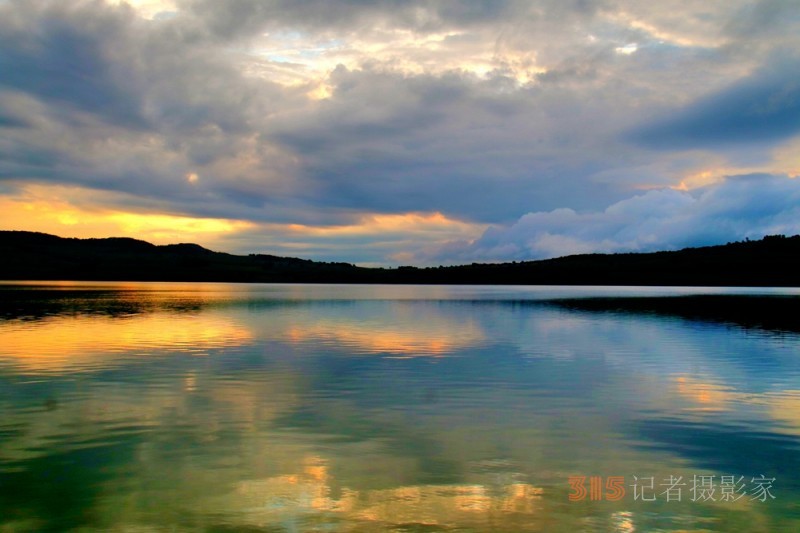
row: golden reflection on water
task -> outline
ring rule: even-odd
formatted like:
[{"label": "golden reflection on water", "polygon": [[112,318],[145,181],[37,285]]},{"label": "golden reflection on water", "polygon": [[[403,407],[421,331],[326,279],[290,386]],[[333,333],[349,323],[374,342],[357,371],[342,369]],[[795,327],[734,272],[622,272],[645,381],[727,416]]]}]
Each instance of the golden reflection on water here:
[{"label": "golden reflection on water", "polygon": [[775,430],[799,436],[800,436],[800,390],[784,390],[777,392],[773,392],[757,400],[760,403],[766,404],[770,416],[779,423]]},{"label": "golden reflection on water", "polygon": [[300,515],[310,512],[324,512],[341,514],[348,520],[358,522],[371,522],[389,525],[411,524],[452,527],[477,522],[502,521],[505,514],[531,515],[540,511],[543,489],[526,483],[518,482],[492,487],[480,484],[407,485],[383,489],[358,489],[342,486],[336,488],[337,496],[333,496],[336,481],[330,472],[328,461],[320,456],[310,455],[302,459],[303,469],[296,473],[261,479],[247,480],[237,484],[232,494],[225,500],[226,508],[240,509],[247,523],[266,525],[282,514]]},{"label": "golden reflection on water", "polygon": [[735,392],[732,388],[721,385],[717,383],[705,382],[691,376],[683,375],[674,377],[675,392],[691,404],[690,409],[698,411],[707,411],[711,412],[729,410],[732,402],[740,401],[744,399],[743,395]]},{"label": "golden reflection on water", "polygon": [[688,375],[682,375],[673,377],[675,391],[682,398],[688,401],[690,405],[686,410],[698,412],[718,413],[728,411],[733,411],[743,406],[754,406],[762,408],[767,416],[777,423],[774,427],[774,431],[800,436],[800,390],[778,390],[763,394],[746,393],[738,391],[732,387],[699,379]]},{"label": "golden reflection on water", "polygon": [[[431,356],[441,356],[478,344],[484,340],[483,332],[474,324],[459,325],[448,323],[429,323],[421,320],[417,325],[411,324],[400,325],[340,320],[328,320],[315,323],[292,325],[282,335],[292,343],[315,341],[345,347],[356,353],[388,353],[406,357]],[[457,328],[458,336],[451,334]]]},{"label": "golden reflection on water", "polygon": [[239,346],[253,340],[253,334],[248,328],[226,317],[211,313],[190,315],[177,313],[150,313],[123,317],[99,317],[95,316],[51,317],[36,321],[20,321],[1,323],[0,361],[6,360],[24,372],[61,372],[104,367],[132,352],[167,350],[203,354],[207,349]]},{"label": "golden reflection on water", "polygon": [[460,321],[441,312],[434,306],[404,303],[371,302],[372,313],[360,316],[350,316],[347,308],[334,307],[328,310],[310,309],[306,308],[297,314],[277,319],[266,334],[280,340],[295,344],[304,343],[331,346],[346,350],[353,354],[391,354],[399,358],[410,357],[440,357],[471,347],[478,346],[486,340],[486,335],[482,327],[471,317]]}]

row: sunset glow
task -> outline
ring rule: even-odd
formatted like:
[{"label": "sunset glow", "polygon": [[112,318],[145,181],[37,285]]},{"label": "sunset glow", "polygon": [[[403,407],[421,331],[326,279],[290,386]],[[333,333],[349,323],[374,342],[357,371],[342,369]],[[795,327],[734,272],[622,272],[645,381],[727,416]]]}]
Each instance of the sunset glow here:
[{"label": "sunset glow", "polygon": [[[376,266],[425,265],[540,259],[571,253],[649,251],[708,245],[764,236],[777,229],[772,220],[795,220],[791,207],[800,197],[797,104],[800,94],[792,76],[800,62],[796,4],[742,0],[695,5],[677,0],[648,4],[627,0],[610,5],[602,2],[384,3],[167,0],[25,0],[0,1],[0,59],[6,71],[0,89],[0,226],[76,237],[130,236],[159,243],[192,242],[233,254],[262,253]],[[621,206],[637,206],[635,215],[595,225],[563,223],[565,212],[584,220],[603,219]],[[780,223],[780,232],[800,234],[800,222]],[[761,204],[757,210],[740,210],[757,196]]]},{"label": "sunset glow", "polygon": [[[213,241],[214,237],[245,230],[254,227],[253,223],[245,221],[194,217],[144,212],[127,212],[97,204],[89,194],[89,199],[76,202],[49,191],[46,187],[32,186],[21,195],[9,198],[0,198],[0,224],[6,229],[45,232],[67,237],[98,238],[113,236],[140,238],[158,244],[169,244],[193,239],[205,242]],[[81,196],[82,191],[71,191],[71,196]]]}]

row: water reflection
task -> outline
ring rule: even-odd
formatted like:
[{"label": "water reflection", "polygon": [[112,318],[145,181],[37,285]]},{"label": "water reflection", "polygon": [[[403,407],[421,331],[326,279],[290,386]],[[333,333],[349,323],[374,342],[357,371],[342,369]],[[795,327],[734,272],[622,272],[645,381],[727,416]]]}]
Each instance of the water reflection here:
[{"label": "water reflection", "polygon": [[692,405],[686,409],[711,412],[728,411],[735,408],[734,402],[745,402],[749,400],[748,396],[737,392],[731,387],[709,382],[687,375],[674,376],[676,394],[688,400]]},{"label": "water reflection", "polygon": [[[379,288],[360,287],[349,299],[345,288],[308,287],[174,286],[167,284],[101,285],[97,287],[3,287],[5,318],[0,323],[0,529],[12,531],[115,530],[242,531],[429,531],[461,529],[480,531],[645,531],[649,530],[794,531],[800,524],[796,503],[800,486],[795,474],[800,459],[800,338],[789,329],[766,335],[762,326],[673,313],[564,305],[562,288],[557,303],[517,289],[485,289],[411,288],[401,300]],[[776,499],[769,502],[690,502],[636,502],[630,494],[620,501],[568,502],[568,476],[630,476],[761,475],[776,477]]]},{"label": "water reflection", "polygon": [[800,333],[800,320],[797,315],[800,310],[800,300],[792,289],[787,289],[787,294],[684,294],[668,298],[647,296],[643,297],[607,297],[557,298],[547,302],[551,305],[556,305],[571,309],[587,311],[667,316],[712,323],[737,325],[744,328],[775,332],[789,332]]},{"label": "water reflection", "polygon": [[[469,319],[465,322],[459,322],[421,305],[400,305],[386,306],[370,319],[360,319],[344,316],[309,316],[307,321],[287,323],[283,335],[291,343],[320,343],[346,349],[352,353],[365,354],[385,353],[405,357],[431,356],[436,357],[454,353],[458,350],[478,345],[484,340],[484,332],[474,319]],[[452,335],[457,330],[459,335]]]},{"label": "water reflection", "polygon": [[160,350],[205,354],[209,349],[243,345],[254,338],[249,330],[223,315],[210,313],[203,314],[151,313],[112,318],[85,316],[54,316],[43,318],[35,322],[21,321],[2,324],[3,341],[0,347],[0,360],[12,365],[19,371],[28,373],[82,371],[107,368],[116,362],[130,358],[134,354],[146,354],[157,355]]},{"label": "water reflection", "polygon": [[263,479],[242,481],[236,485],[232,493],[216,504],[228,512],[232,509],[241,509],[240,520],[256,525],[310,513],[345,514],[349,519],[364,523],[395,524],[426,526],[451,526],[455,524],[490,524],[492,517],[504,514],[532,514],[540,510],[543,490],[525,483],[513,483],[499,486],[490,484],[414,485],[384,489],[358,490],[339,485],[331,473],[327,459],[317,456],[308,456],[303,459],[302,471]]}]

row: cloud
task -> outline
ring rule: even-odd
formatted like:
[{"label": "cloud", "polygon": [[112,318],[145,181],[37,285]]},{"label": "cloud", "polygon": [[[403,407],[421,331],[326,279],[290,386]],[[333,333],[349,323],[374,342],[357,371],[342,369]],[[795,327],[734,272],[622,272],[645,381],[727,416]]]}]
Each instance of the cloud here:
[{"label": "cloud", "polygon": [[122,10],[101,9],[89,16],[84,16],[93,6],[88,2],[73,8],[52,5],[40,10],[33,5],[14,2],[3,10],[8,18],[0,27],[0,68],[4,73],[0,81],[0,85],[14,89],[82,111],[91,111],[105,115],[110,119],[130,127],[142,127],[142,118],[136,97],[135,84],[124,83],[124,75],[111,59],[118,51],[113,44],[117,38],[124,42],[127,29]]},{"label": "cloud", "polygon": [[[343,209],[367,208],[384,212],[435,211],[462,218],[494,222],[507,221],[531,208],[546,209],[563,205],[566,190],[571,190],[570,204],[583,209],[596,201],[619,199],[620,191],[612,184],[587,181],[586,177],[609,169],[626,157],[625,148],[606,145],[609,135],[598,132],[619,128],[620,118],[613,116],[612,109],[581,100],[579,93],[559,85],[519,87],[501,72],[483,78],[456,70],[440,74],[405,74],[375,65],[356,70],[340,67],[330,76],[336,90],[329,100],[276,117],[269,138],[289,151],[304,154],[303,171],[322,202]],[[608,95],[606,102],[622,105],[624,96]],[[613,164],[607,150],[617,150]],[[581,130],[584,123],[592,123],[594,128]]]},{"label": "cloud", "polygon": [[782,37],[789,33],[794,32],[796,24],[800,21],[800,6],[793,0],[760,0],[753,2],[747,2],[739,6],[734,12],[735,14],[724,27],[724,31],[733,38],[746,41],[754,45],[755,41],[768,42],[778,36]]},{"label": "cloud", "polygon": [[[275,205],[269,216],[281,216],[283,199],[294,187],[293,154],[285,154],[261,138],[263,116],[291,106],[293,100],[306,98],[269,81],[248,79],[226,50],[215,46],[183,20],[147,21],[138,18],[127,5],[110,6],[98,1],[46,2],[12,2],[0,5],[0,67],[5,74],[0,79],[0,114],[4,133],[0,142],[0,179],[32,180],[94,188],[139,197],[141,206],[170,203],[168,212],[217,217],[263,218],[262,209]],[[207,178],[188,185],[185,177],[191,173]]]},{"label": "cloud", "polygon": [[604,2],[596,0],[546,0],[535,5],[522,0],[454,0],[447,2],[424,0],[409,1],[383,0],[368,2],[348,0],[231,0],[223,3],[213,0],[185,0],[179,4],[193,15],[215,34],[226,39],[237,37],[251,37],[261,30],[288,26],[306,31],[345,30],[364,30],[377,25],[408,29],[422,33],[457,27],[473,27],[513,21],[522,19],[560,21],[567,17],[584,17],[593,15]]},{"label": "cloud", "polygon": [[630,138],[645,146],[662,149],[710,149],[729,146],[772,144],[800,133],[800,81],[797,77],[800,61],[796,58],[782,58],[724,89],[704,97],[680,110],[630,132]]},{"label": "cloud", "polygon": [[[48,187],[67,204],[66,189],[80,190],[81,208],[250,224],[251,230],[225,233],[225,249],[238,252],[298,249],[317,258],[392,263],[445,240],[471,240],[488,225],[510,226],[526,213],[597,213],[643,189],[698,183],[692,176],[795,172],[795,92],[788,71],[797,67],[779,50],[794,50],[800,39],[791,2],[738,0],[699,6],[680,0],[650,3],[628,0],[568,0],[481,2],[310,0],[134,0],[0,0],[0,188]],[[707,133],[692,148],[737,147],[733,150],[688,150],[676,140],[692,133],[691,110],[708,119]],[[762,124],[735,106],[759,98],[767,110]],[[414,220],[389,231],[377,221]],[[647,134],[633,142],[623,134],[638,127]],[[454,224],[433,232],[437,215]],[[384,228],[352,235],[341,228]],[[650,151],[648,135],[668,148]],[[290,227],[311,228],[300,238]],[[767,144],[733,139],[767,138]],[[741,160],[755,150],[760,157]]]},{"label": "cloud", "polygon": [[800,234],[800,180],[775,175],[753,174],[728,177],[722,182],[691,191],[668,189],[653,190],[616,203],[602,211],[581,213],[568,209],[528,213],[508,227],[490,227],[477,240],[455,242],[436,248],[429,248],[417,254],[417,260],[427,263],[447,262],[454,263],[539,259],[584,253],[641,252],[718,244],[749,238],[757,239],[770,234]]},{"label": "cloud", "polygon": [[326,225],[319,226],[292,224],[261,224],[247,231],[239,231],[222,236],[216,243],[224,245],[226,249],[244,253],[255,252],[320,260],[356,263],[364,266],[394,264],[406,264],[415,257],[410,250],[458,239],[468,239],[484,230],[486,226],[448,218],[439,213],[428,214],[411,212],[402,214],[365,214],[350,223],[336,226]]}]

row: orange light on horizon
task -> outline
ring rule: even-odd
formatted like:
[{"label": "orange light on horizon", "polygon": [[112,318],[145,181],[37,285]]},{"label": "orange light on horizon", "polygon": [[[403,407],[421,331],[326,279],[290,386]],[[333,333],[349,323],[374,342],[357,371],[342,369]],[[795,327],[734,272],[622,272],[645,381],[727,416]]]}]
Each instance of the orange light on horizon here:
[{"label": "orange light on horizon", "polygon": [[331,226],[311,226],[299,224],[289,224],[287,228],[293,232],[315,236],[330,236],[363,235],[376,234],[390,232],[428,233],[443,232],[462,232],[469,235],[474,235],[476,231],[486,228],[482,225],[465,222],[450,218],[439,212],[427,213],[412,212],[399,214],[372,214],[363,216],[357,223],[345,225]]},{"label": "orange light on horizon", "polygon": [[[238,234],[245,233],[255,241],[247,246],[252,250],[274,247],[297,250],[337,248],[337,239],[365,237],[364,246],[382,247],[392,242],[393,257],[410,253],[398,247],[398,243],[413,245],[441,243],[456,240],[471,240],[484,231],[487,226],[451,218],[439,212],[413,212],[398,214],[367,213],[350,224],[328,225],[313,225],[204,217],[152,211],[137,211],[118,206],[121,202],[121,195],[72,186],[29,184],[13,195],[0,196],[0,228],[48,233],[71,238],[131,237],[159,244],[172,244],[180,242],[194,242],[211,249],[233,252],[229,248]],[[188,187],[194,186],[200,178],[194,172],[186,177]],[[330,239],[329,243],[318,242],[322,239]]]},{"label": "orange light on horizon", "polygon": [[49,233],[65,237],[84,238],[101,238],[113,236],[139,238],[158,244],[169,244],[199,238],[208,241],[220,236],[246,230],[256,226],[252,222],[241,220],[197,217],[165,213],[136,212],[102,205],[109,200],[103,193],[72,187],[29,185],[24,188],[22,194],[14,197],[0,197],[0,228]]}]

